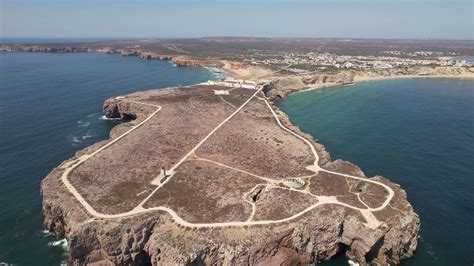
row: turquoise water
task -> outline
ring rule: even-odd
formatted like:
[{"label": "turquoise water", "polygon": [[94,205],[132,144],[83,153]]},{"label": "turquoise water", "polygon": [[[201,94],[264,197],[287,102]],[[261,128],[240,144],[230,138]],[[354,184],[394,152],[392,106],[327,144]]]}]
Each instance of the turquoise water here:
[{"label": "turquoise water", "polygon": [[[278,103],[281,109],[289,115],[292,122],[320,140],[330,152],[333,159],[342,159],[350,161],[360,166],[368,176],[383,175],[400,184],[408,192],[408,198],[421,218],[421,237],[418,249],[414,257],[404,262],[403,265],[474,265],[474,233],[474,199],[473,195],[474,181],[474,81],[447,79],[407,79],[367,82],[348,86],[297,93]],[[328,265],[347,265],[346,259],[340,257]]]},{"label": "turquoise water", "polygon": [[461,61],[463,61],[463,60],[467,62],[474,62],[474,57],[457,57],[453,59]]},{"label": "turquoise water", "polygon": [[208,70],[197,68],[178,68],[165,61],[143,61],[137,58],[93,53],[74,54],[0,53],[0,229],[0,262],[22,265],[59,265],[64,259],[64,251],[60,245],[53,246],[54,237],[42,232],[41,221],[40,180],[62,161],[70,157],[78,150],[108,137],[108,132],[117,122],[101,119],[103,101],[109,97],[146,89],[198,83],[214,78]]}]

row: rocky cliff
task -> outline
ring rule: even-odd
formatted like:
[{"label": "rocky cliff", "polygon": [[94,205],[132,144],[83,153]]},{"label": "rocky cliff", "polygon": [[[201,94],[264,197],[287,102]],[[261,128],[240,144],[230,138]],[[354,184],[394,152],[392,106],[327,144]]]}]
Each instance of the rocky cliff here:
[{"label": "rocky cliff", "polygon": [[[45,229],[55,232],[57,239],[67,238],[69,264],[80,265],[92,264],[97,265],[131,264],[144,265],[167,265],[171,264],[188,265],[275,265],[306,264],[329,259],[338,253],[345,252],[347,256],[363,264],[370,262],[379,265],[398,264],[401,260],[412,256],[416,248],[419,232],[420,220],[407,200],[405,191],[399,186],[382,177],[372,177],[393,189],[395,193],[394,197],[387,208],[373,214],[384,223],[375,229],[364,226],[363,218],[357,211],[337,205],[324,205],[314,209],[295,220],[268,226],[263,225],[216,228],[190,228],[179,225],[166,212],[157,211],[116,219],[101,219],[90,216],[59,180],[65,164],[81,155],[95,150],[104,143],[98,143],[79,152],[73,157],[56,168],[42,181],[41,192],[43,203],[43,224]],[[278,111],[282,123],[302,134],[314,143],[321,157],[320,165],[326,169],[336,169],[355,175],[364,177],[364,173],[357,166],[340,160],[332,161],[322,145],[292,126],[285,114]],[[104,113],[110,117],[129,117],[141,122],[147,114],[144,110],[114,98],[105,102]],[[297,81],[294,90],[310,79],[309,83],[331,80],[345,82],[338,77],[306,77]],[[126,123],[114,128],[109,136],[113,139],[130,127]],[[277,93],[267,87],[267,94]],[[359,188],[362,193],[364,188]]]},{"label": "rocky cliff", "polygon": [[116,49],[109,47],[88,47],[84,46],[72,47],[53,47],[38,45],[0,45],[0,51],[12,52],[57,53],[72,53],[95,52],[114,54],[119,54],[123,56],[136,56],[146,60],[162,60],[171,61],[178,66],[203,67],[221,67],[224,65],[220,59],[212,59],[206,58],[206,59],[180,55],[173,56],[151,51],[146,51],[139,49]]},{"label": "rocky cliff", "polygon": [[201,59],[195,58],[188,56],[177,56],[173,57],[172,62],[178,66],[182,66],[203,67],[221,67],[224,65],[221,60],[213,59]]},{"label": "rocky cliff", "polygon": [[337,85],[351,84],[354,79],[354,75],[349,72],[344,72],[332,75],[321,74],[317,74],[294,76],[286,76],[275,79],[267,85],[263,90],[270,99],[285,98],[288,94],[308,88],[320,88]]}]

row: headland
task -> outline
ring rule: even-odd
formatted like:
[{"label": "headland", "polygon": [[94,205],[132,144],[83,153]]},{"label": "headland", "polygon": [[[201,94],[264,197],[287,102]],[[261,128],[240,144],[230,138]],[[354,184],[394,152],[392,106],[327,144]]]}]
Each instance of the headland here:
[{"label": "headland", "polygon": [[[360,262],[398,263],[403,259],[411,256],[416,248],[420,222],[401,187],[380,176],[369,178],[355,165],[340,160],[332,161],[323,146],[291,124],[285,114],[272,104],[269,93],[276,89],[266,83],[259,83],[255,89],[203,84],[192,86],[147,91],[108,99],[103,107],[107,117],[135,119],[112,129],[109,140],[84,149],[52,171],[42,182],[44,226],[61,238],[65,237],[70,245],[69,256],[72,263],[151,264],[170,263],[241,264],[308,263],[328,259],[340,252],[346,252],[349,257]],[[163,164],[168,172],[164,175],[162,169]]]},{"label": "headland", "polygon": [[[88,45],[81,48],[59,47],[3,46],[4,51],[59,52],[96,52],[119,53],[125,56],[139,56],[144,59],[170,60],[178,66],[202,66],[223,69],[234,79],[189,86],[140,92],[108,99],[103,106],[107,117],[133,120],[112,129],[109,139],[82,150],[53,170],[42,182],[44,227],[56,234],[57,238],[67,238],[69,246],[68,255],[73,264],[99,263],[108,264],[272,264],[311,263],[328,259],[344,251],[348,257],[360,263],[395,264],[413,255],[418,242],[420,222],[401,187],[381,176],[368,178],[358,166],[340,160],[332,161],[323,145],[291,124],[287,117],[272,102],[296,91],[351,83],[364,80],[400,77],[472,77],[472,65],[426,66],[414,65],[409,67],[357,69],[304,69],[293,59],[261,66],[258,60],[248,61],[224,56],[204,57],[206,50],[197,56],[183,45],[165,43],[163,47],[177,54],[166,55],[159,51],[151,52],[125,42],[126,48],[104,48],[103,44]],[[252,88],[245,88],[244,84],[254,84]]]}]

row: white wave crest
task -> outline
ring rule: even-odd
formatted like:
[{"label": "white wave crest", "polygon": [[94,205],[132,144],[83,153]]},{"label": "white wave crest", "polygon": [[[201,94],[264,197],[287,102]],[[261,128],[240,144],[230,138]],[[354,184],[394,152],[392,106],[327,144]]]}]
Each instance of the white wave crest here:
[{"label": "white wave crest", "polygon": [[98,119],[105,120],[120,120],[120,118],[109,118],[104,115],[102,116]]},{"label": "white wave crest", "polygon": [[80,120],[77,122],[81,127],[86,127],[90,125],[90,122],[87,122]]},{"label": "white wave crest", "polygon": [[43,230],[42,233],[43,236],[46,237],[53,236],[54,234],[54,232],[50,232],[49,230]]},{"label": "white wave crest", "polygon": [[81,137],[83,141],[84,140],[90,138],[95,136],[96,135],[92,135],[90,130],[88,131],[87,131],[86,135],[84,135]]},{"label": "white wave crest", "polygon": [[81,143],[82,141],[76,136],[69,136],[68,138],[71,142],[76,143]]},{"label": "white wave crest", "polygon": [[50,246],[59,246],[66,250],[67,250],[68,245],[68,241],[65,239],[60,239],[62,240],[54,241],[47,244]]},{"label": "white wave crest", "polygon": [[359,263],[355,262],[351,260],[348,260],[348,264],[351,266],[359,266]]}]

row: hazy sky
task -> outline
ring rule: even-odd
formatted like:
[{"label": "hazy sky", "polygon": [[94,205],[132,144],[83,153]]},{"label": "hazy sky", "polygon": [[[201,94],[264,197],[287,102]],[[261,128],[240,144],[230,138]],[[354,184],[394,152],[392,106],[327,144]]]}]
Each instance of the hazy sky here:
[{"label": "hazy sky", "polygon": [[240,0],[76,0],[0,0],[0,36],[14,38],[22,37],[55,38],[75,37],[79,38],[112,37],[155,37],[159,38],[186,37],[222,36],[293,37],[350,37],[373,38],[402,38],[473,39],[474,0]]}]

